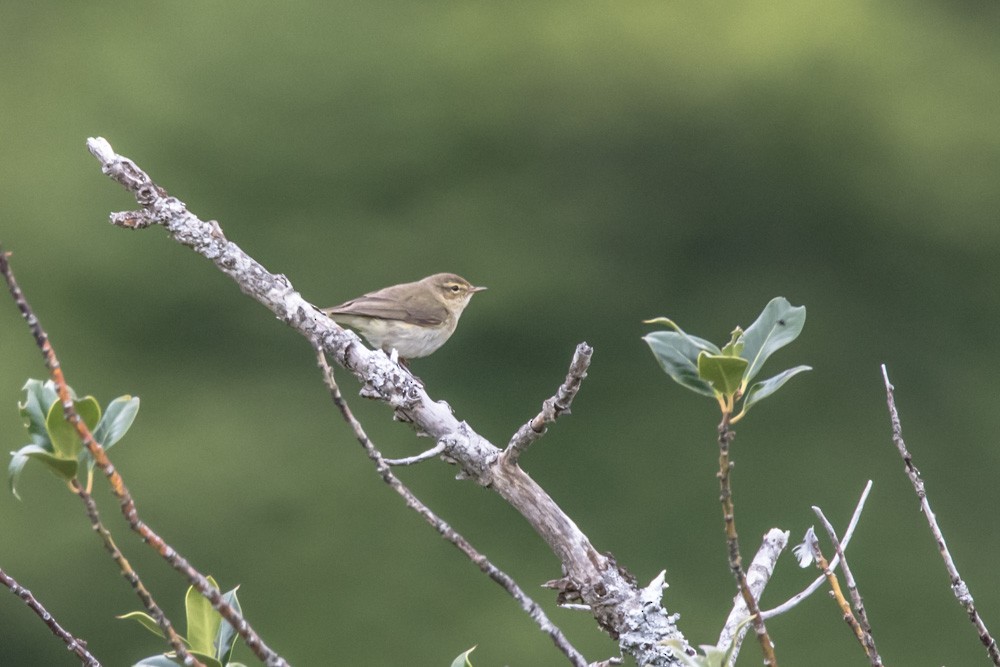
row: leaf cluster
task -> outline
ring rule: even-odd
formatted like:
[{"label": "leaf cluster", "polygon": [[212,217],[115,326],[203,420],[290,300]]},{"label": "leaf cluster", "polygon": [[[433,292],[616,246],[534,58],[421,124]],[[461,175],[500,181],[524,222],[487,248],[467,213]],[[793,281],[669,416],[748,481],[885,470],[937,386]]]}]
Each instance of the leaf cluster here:
[{"label": "leaf cluster", "polygon": [[675,381],[691,391],[716,398],[724,414],[730,415],[734,412],[736,403],[742,401],[740,412],[731,418],[730,422],[736,422],[744,416],[752,406],[775,392],[793,376],[812,368],[802,365],[793,367],[767,379],[750,384],[760,371],[764,363],[774,352],[796,339],[801,332],[805,322],[806,310],[804,306],[793,307],[784,297],[776,297],[770,301],[755,321],[745,331],[738,327],[732,332],[730,341],[721,348],[707,340],[686,333],[669,318],[663,317],[647,320],[648,324],[666,324],[671,330],[654,332],[643,336],[663,370]]},{"label": "leaf cluster", "polygon": [[[187,636],[182,638],[190,653],[207,667],[246,667],[241,663],[231,661],[237,635],[236,631],[212,606],[208,599],[203,596],[193,586],[188,588],[185,598]],[[174,652],[150,656],[139,661],[132,667],[171,667],[183,663]],[[151,632],[162,638],[164,634],[154,618],[142,611],[134,611],[117,617],[121,619],[133,619]],[[243,614],[236,593],[238,587],[222,594],[223,600],[239,613]],[[215,589],[219,588],[214,578],[210,576],[206,578]]]},{"label": "leaf cluster", "polygon": [[[18,406],[31,441],[13,453],[8,467],[10,491],[19,499],[16,486],[23,469],[29,461],[36,460],[67,483],[76,478],[81,469],[87,470],[87,489],[91,486],[94,464],[93,457],[83,445],[76,428],[66,418],[54,382],[29,379],[23,388],[26,400]],[[140,398],[126,395],[114,399],[102,410],[97,400],[92,396],[77,397],[73,389],[69,388],[74,409],[97,441],[106,450],[121,440],[133,423],[139,408]]]}]

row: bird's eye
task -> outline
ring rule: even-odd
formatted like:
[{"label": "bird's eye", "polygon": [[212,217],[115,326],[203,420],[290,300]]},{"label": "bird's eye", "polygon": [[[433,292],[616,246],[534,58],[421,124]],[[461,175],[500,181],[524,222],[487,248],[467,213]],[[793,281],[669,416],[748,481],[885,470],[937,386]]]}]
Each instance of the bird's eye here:
[{"label": "bird's eye", "polygon": [[460,285],[454,283],[449,286],[449,288],[453,293],[457,293],[461,291],[461,289]]}]

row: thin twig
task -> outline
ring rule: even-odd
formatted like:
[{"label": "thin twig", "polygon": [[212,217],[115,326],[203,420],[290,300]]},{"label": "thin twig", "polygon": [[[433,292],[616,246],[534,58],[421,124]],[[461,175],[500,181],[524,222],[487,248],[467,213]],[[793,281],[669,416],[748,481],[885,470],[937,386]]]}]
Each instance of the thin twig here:
[{"label": "thin twig", "polygon": [[869,659],[872,667],[882,667],[883,663],[877,650],[865,607],[849,565],[842,545],[833,526],[818,506],[812,506],[813,510],[823,525],[840,560],[840,567],[844,575],[857,617],[857,626],[856,630],[859,640]]},{"label": "thin twig", "polygon": [[865,634],[845,597],[840,586],[839,581],[829,562],[824,555],[815,534],[814,529],[810,528],[807,532],[805,541],[817,566],[823,573],[830,587],[832,597],[840,609],[844,620],[853,632],[863,649],[868,655],[868,647]]},{"label": "thin twig", "polygon": [[[808,587],[785,602],[771,609],[763,611],[762,615],[766,620],[787,612],[814,593],[827,580],[820,574]],[[874,484],[869,480],[864,489],[850,521],[841,544],[842,550],[846,551],[862,514],[868,496]],[[840,561],[839,554],[831,562],[831,567],[836,567]]]},{"label": "thin twig", "polygon": [[392,466],[407,466],[417,464],[434,458],[444,452],[445,448],[444,443],[438,443],[432,448],[414,456],[396,459],[384,459],[386,464]]},{"label": "thin twig", "polygon": [[94,531],[100,538],[105,548],[118,565],[122,575],[130,584],[148,612],[154,618],[180,659],[184,660],[185,664],[202,665],[202,663],[189,654],[183,639],[177,634],[171,622],[141,581],[139,576],[118,548],[109,532],[102,522],[95,502],[88,490],[75,479],[70,481],[70,487],[82,500]]},{"label": "thin twig", "polygon": [[[788,543],[789,532],[773,528],[766,533],[759,549],[747,570],[747,582],[754,599],[759,600],[773,573],[778,559]],[[745,601],[739,593],[734,600],[734,605],[727,619],[716,645],[720,650],[728,650],[731,645],[733,647],[729,664],[734,665],[739,654],[747,626],[744,621],[749,617]]]},{"label": "thin twig", "polygon": [[929,503],[924,483],[903,440],[900,421],[894,399],[894,388],[889,379],[884,363],[881,367],[887,398],[887,403],[892,426],[892,439],[903,460],[906,473],[910,480],[919,499],[922,512],[926,519],[945,565],[951,584],[952,591],[960,604],[965,610],[989,656],[995,665],[1000,666],[1000,649],[982,620],[975,606],[973,598],[967,585],[962,579],[948,548],[944,537]]},{"label": "thin twig", "polygon": [[460,550],[485,574],[495,581],[515,599],[523,609],[553,641],[575,667],[587,667],[588,662],[569,642],[558,627],[551,622],[539,605],[530,598],[510,576],[491,563],[487,557],[479,552],[460,534],[419,500],[398,478],[358,421],[342,396],[323,351],[319,349],[317,353],[317,362],[332,399],[345,421],[351,428],[384,482],[405,500],[406,506],[416,512],[444,538]]},{"label": "thin twig", "polygon": [[[68,485],[83,501],[92,526],[119,567],[122,575],[134,589],[137,595],[163,632],[166,639],[186,665],[204,665],[192,656],[168,619],[114,543],[110,534],[100,521],[96,506],[89,492],[74,479]],[[9,262],[9,254],[0,249],[0,267],[10,292],[23,317],[27,322],[43,355],[60,397],[65,418],[71,424],[86,426],[76,411],[53,348],[48,337],[27,301],[15,278]]]},{"label": "thin twig", "polygon": [[561,415],[570,413],[570,407],[586,375],[594,349],[585,343],[580,343],[576,349],[565,380],[553,396],[543,402],[542,410],[532,419],[518,429],[511,439],[504,453],[510,463],[516,463],[523,452],[534,442],[546,433],[546,424],[554,422]]},{"label": "thin twig", "polygon": [[758,603],[748,585],[746,575],[743,569],[735,521],[734,507],[730,477],[733,466],[729,455],[732,441],[736,434],[729,426],[730,412],[724,412],[723,417],[718,429],[719,459],[719,470],[717,474],[720,485],[720,500],[722,505],[730,568],[736,581],[738,590],[742,596],[747,608],[747,613],[751,616],[756,636],[761,647],[765,666],[770,667],[778,667],[773,645],[768,633],[764,620],[760,615]]},{"label": "thin twig", "polygon": [[[41,352],[60,399],[66,420],[72,425],[97,466],[107,478],[112,492],[119,502],[123,516],[131,529],[135,532],[175,569],[183,574],[188,580],[237,631],[251,650],[269,667],[287,667],[287,662],[267,646],[240,614],[224,600],[220,591],[216,588],[182,556],[139,518],[136,505],[121,476],[76,410],[59,362],[47,335],[25,298],[12,273],[7,254],[0,250],[0,270],[3,274],[9,289]],[[182,645],[178,653],[184,655]]]},{"label": "thin twig", "polygon": [[101,667],[101,663],[88,651],[84,640],[77,638],[61,627],[54,617],[33,595],[30,590],[22,586],[12,577],[0,568],[0,583],[18,597],[49,627],[50,631],[64,642],[68,650],[77,655],[83,665],[87,667]]}]

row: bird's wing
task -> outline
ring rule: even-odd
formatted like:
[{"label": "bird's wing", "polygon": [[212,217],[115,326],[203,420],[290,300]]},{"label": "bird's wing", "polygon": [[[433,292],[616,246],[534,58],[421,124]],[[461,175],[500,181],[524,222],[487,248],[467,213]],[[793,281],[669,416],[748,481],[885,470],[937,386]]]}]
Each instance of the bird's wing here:
[{"label": "bird's wing", "polygon": [[351,315],[371,317],[387,320],[395,320],[425,326],[439,325],[445,320],[447,313],[443,305],[434,304],[429,309],[427,303],[422,306],[423,316],[417,317],[406,306],[395,299],[382,297],[376,293],[351,300],[340,305],[323,310],[330,315]]}]

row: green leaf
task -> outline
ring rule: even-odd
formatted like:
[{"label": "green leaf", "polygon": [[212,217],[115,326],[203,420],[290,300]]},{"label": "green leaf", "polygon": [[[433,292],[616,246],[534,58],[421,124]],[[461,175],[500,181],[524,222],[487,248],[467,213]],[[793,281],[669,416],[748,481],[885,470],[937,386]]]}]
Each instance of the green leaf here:
[{"label": "green leaf", "polygon": [[712,355],[703,351],[699,355],[697,361],[698,376],[710,384],[719,393],[726,396],[732,396],[739,390],[748,362],[745,358],[720,355]]},{"label": "green leaf", "polygon": [[740,327],[736,327],[731,334],[731,340],[722,348],[721,353],[727,356],[742,356],[742,352],[744,348],[744,344],[742,340],[743,331]]},{"label": "green leaf", "polygon": [[159,655],[150,656],[141,660],[133,665],[132,667],[175,667],[179,662],[163,654],[157,654]]},{"label": "green leaf", "polygon": [[[49,438],[52,444],[53,453],[60,458],[76,460],[83,448],[79,435],[74,426],[65,419],[62,404],[58,400],[49,407],[45,423]],[[89,429],[93,430],[99,421],[101,412],[99,404],[93,396],[87,396],[74,402],[74,407],[77,413]]]},{"label": "green leaf", "polygon": [[[217,658],[211,655],[204,654],[198,651],[190,651],[191,655],[196,658],[206,667],[223,667],[223,663]],[[175,659],[176,664],[184,664],[180,659]]]},{"label": "green leaf", "polygon": [[471,652],[475,650],[476,646],[472,647],[455,658],[453,662],[451,663],[451,667],[472,667],[471,661],[469,657]]},{"label": "green leaf", "polygon": [[[75,459],[67,459],[56,456],[46,449],[36,445],[26,445],[16,452],[10,466],[9,470],[18,477],[25,464],[20,462],[20,469],[12,471],[16,458],[22,456],[39,461],[47,466],[57,476],[67,481],[75,477],[79,467],[79,462]],[[11,479],[12,490],[17,479]]]},{"label": "green leaf", "polygon": [[26,394],[24,402],[19,404],[20,413],[26,420],[25,426],[28,430],[32,444],[43,446],[49,442],[48,434],[46,428],[46,417],[50,406],[59,399],[51,381],[45,382],[35,379],[29,379],[22,389]]},{"label": "green leaf", "polygon": [[[9,486],[12,495],[19,500],[22,500],[16,489],[16,486],[19,479],[20,475],[30,458],[20,450],[16,452],[11,452],[12,457],[8,469]],[[41,447],[38,445],[26,445],[22,450],[26,447]]]},{"label": "green leaf", "polygon": [[777,297],[769,302],[755,322],[748,327],[741,338],[744,345],[742,356],[748,360],[749,366],[745,375],[745,382],[749,383],[759,372],[763,364],[774,352],[798,337],[805,323],[806,311],[805,306],[793,307],[784,297]]},{"label": "green leaf", "polygon": [[758,382],[751,386],[747,392],[743,403],[741,413],[746,413],[751,406],[771,395],[793,376],[804,371],[812,370],[810,366],[800,365],[782,372],[766,380]]},{"label": "green leaf", "polygon": [[693,346],[710,353],[716,354],[720,354],[721,350],[714,344],[707,340],[694,336],[688,334],[679,327],[678,325],[668,318],[664,317],[660,317],[644,321],[645,324],[655,324],[659,323],[664,324],[673,329],[673,331],[689,341]]},{"label": "green leaf", "polygon": [[134,611],[121,615],[115,617],[118,619],[125,620],[134,619],[148,630],[161,638],[165,636],[162,630],[154,618],[142,611]]},{"label": "green leaf", "polygon": [[[129,429],[134,421],[139,408],[139,398],[126,395],[117,398],[110,402],[93,432],[95,439],[106,451],[121,439]],[[95,463],[89,451],[85,451],[86,458],[89,472],[93,470]]]},{"label": "green leaf", "polygon": [[[173,667],[184,664],[182,660],[176,657],[176,653],[172,652],[168,654],[161,654],[147,657],[136,663],[132,667]],[[189,653],[196,658],[207,667],[223,667],[222,663],[215,658],[192,651]]]},{"label": "green leaf", "polygon": [[[187,638],[192,650],[208,654],[215,655],[215,642],[219,633],[219,627],[222,621],[221,617],[211,604],[196,588],[192,586],[186,591],[185,602],[187,622]],[[206,577],[213,588],[218,589],[218,585],[212,577]]]},{"label": "green leaf", "polygon": [[[216,655],[220,656],[223,663],[230,665],[235,664],[230,662],[234,650],[237,637],[237,633],[234,627],[227,621],[223,619],[219,629],[216,641]],[[238,586],[222,595],[223,600],[229,604],[236,612],[242,614],[242,610],[237,595]]]},{"label": "green leaf", "polygon": [[[699,376],[697,365],[698,355],[705,350],[701,340],[684,334],[672,331],[660,331],[648,334],[642,338],[649,346],[663,370],[676,382],[688,389],[703,395],[714,397],[715,393],[710,385]],[[715,347],[716,353],[720,352]]]},{"label": "green leaf", "polygon": [[139,408],[140,398],[126,395],[117,398],[110,402],[93,432],[96,441],[101,444],[103,448],[107,450],[121,439],[133,424]]}]

